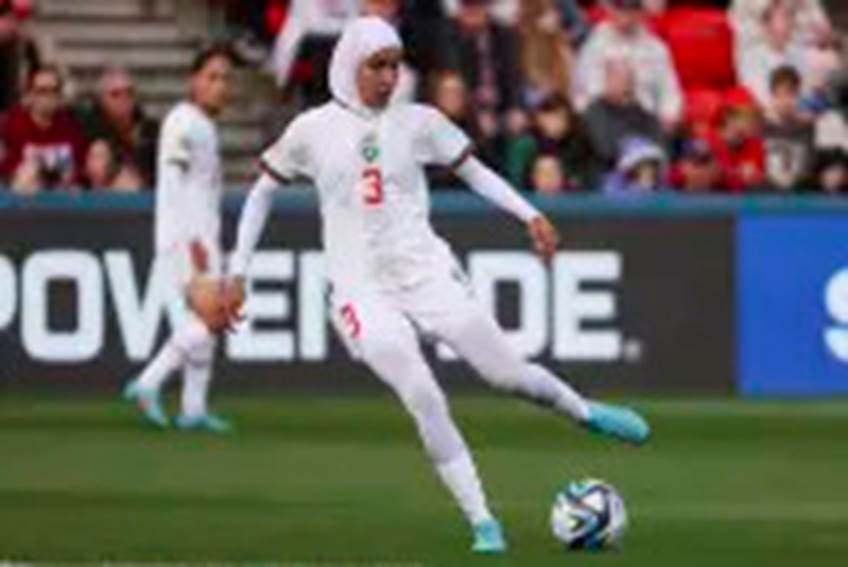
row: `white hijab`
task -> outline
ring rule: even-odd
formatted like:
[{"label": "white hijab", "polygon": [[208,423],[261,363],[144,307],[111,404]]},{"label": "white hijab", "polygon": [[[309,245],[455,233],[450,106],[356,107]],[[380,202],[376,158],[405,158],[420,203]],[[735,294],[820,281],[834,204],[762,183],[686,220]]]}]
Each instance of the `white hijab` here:
[{"label": "white hijab", "polygon": [[360,17],[348,24],[333,51],[329,69],[329,86],[334,99],[359,112],[370,115],[375,112],[363,104],[359,96],[356,78],[358,69],[366,60],[379,51],[389,48],[402,48],[402,42],[394,28],[384,20],[378,17]]}]

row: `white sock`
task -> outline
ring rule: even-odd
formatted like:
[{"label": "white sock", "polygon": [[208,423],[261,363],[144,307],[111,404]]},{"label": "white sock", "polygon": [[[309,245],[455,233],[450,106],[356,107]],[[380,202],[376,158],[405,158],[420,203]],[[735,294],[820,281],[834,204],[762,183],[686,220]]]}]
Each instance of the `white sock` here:
[{"label": "white sock", "polygon": [[185,344],[187,356],[183,366],[182,412],[185,417],[198,417],[207,414],[207,396],[212,374],[216,341],[214,336],[210,333],[203,323],[194,318],[190,325],[191,331],[187,336]]},{"label": "white sock", "polygon": [[183,353],[177,345],[176,337],[172,336],[149,363],[142,372],[138,379],[138,383],[142,388],[158,390],[170,376],[183,362],[185,357]]},{"label": "white sock", "polygon": [[183,385],[181,402],[182,410],[182,414],[187,417],[198,417],[207,414],[207,399],[209,386],[212,374],[212,365],[211,360],[198,362],[190,359],[183,365]]},{"label": "white sock", "polygon": [[445,463],[436,465],[436,469],[441,479],[451,492],[471,524],[475,524],[492,519],[493,517],[489,509],[476,468],[469,453],[465,452],[459,456]]},{"label": "white sock", "polygon": [[535,364],[527,364],[526,374],[530,377],[528,381],[531,385],[539,399],[550,404],[553,409],[559,413],[569,416],[580,422],[588,420],[589,416],[589,407],[587,401],[567,383],[561,380],[543,366]]}]

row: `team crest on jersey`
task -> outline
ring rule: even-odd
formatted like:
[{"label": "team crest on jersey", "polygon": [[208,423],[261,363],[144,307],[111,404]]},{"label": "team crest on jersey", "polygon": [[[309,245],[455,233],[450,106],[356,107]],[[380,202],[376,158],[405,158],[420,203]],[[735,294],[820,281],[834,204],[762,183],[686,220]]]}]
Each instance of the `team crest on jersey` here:
[{"label": "team crest on jersey", "polygon": [[361,141],[361,153],[366,162],[373,163],[379,156],[380,151],[377,143],[376,134],[370,133]]}]

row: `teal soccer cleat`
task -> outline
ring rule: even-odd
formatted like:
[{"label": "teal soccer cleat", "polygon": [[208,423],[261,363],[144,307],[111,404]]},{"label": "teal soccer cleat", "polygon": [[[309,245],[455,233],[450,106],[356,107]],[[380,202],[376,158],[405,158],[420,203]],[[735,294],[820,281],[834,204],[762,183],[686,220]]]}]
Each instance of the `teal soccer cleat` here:
[{"label": "teal soccer cleat", "polygon": [[230,422],[218,416],[211,414],[206,414],[199,416],[189,416],[181,415],[176,418],[175,423],[178,428],[185,431],[199,431],[220,434],[225,434],[233,431],[233,427]]},{"label": "teal soccer cleat", "polygon": [[502,529],[498,522],[495,518],[477,523],[473,526],[474,540],[472,547],[472,552],[482,554],[501,554],[505,552],[507,548]]},{"label": "teal soccer cleat", "polygon": [[637,413],[631,409],[598,402],[589,402],[589,418],[584,424],[589,430],[597,432],[638,445],[644,443],[650,437],[650,428],[646,421]]},{"label": "teal soccer cleat", "polygon": [[162,407],[159,397],[159,392],[154,389],[147,389],[142,387],[137,380],[132,380],[124,387],[123,394],[124,399],[135,402],[145,419],[158,427],[163,428],[169,427],[169,421],[167,416]]}]

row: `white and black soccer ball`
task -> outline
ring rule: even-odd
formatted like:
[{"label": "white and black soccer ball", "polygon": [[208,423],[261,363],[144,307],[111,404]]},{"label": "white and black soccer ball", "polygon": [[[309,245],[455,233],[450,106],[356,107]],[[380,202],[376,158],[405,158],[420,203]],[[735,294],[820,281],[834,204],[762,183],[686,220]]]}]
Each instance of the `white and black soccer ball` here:
[{"label": "white and black soccer ball", "polygon": [[569,483],[566,487],[558,492],[552,507],[550,517],[550,524],[553,535],[569,549],[581,549],[598,550],[619,545],[626,529],[628,522],[627,514],[623,500],[617,490],[607,483],[596,479],[587,479]]}]

